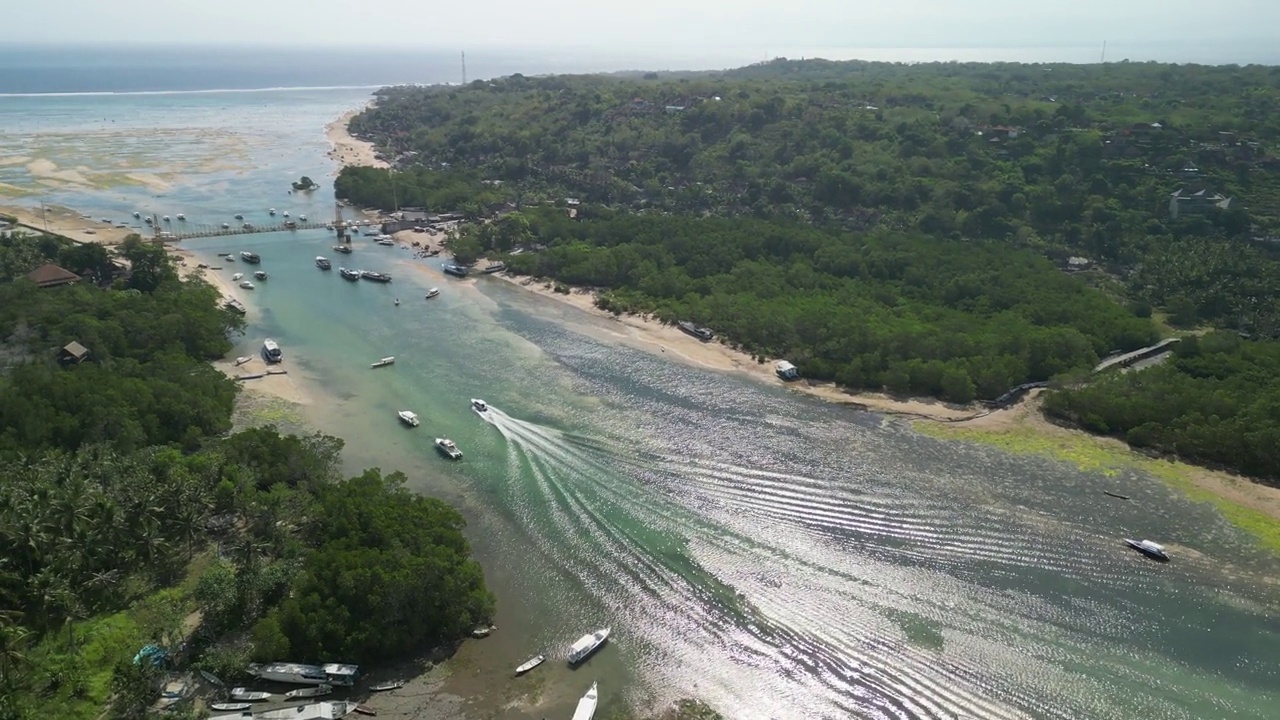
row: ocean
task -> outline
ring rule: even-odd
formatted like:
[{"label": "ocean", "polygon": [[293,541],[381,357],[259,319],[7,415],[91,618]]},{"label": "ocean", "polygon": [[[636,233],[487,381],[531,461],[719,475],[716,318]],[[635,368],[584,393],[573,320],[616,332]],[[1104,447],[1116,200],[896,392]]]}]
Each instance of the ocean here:
[{"label": "ocean", "polygon": [[[270,418],[344,437],[346,469],[405,470],[412,487],[458,505],[498,603],[497,632],[460,648],[438,692],[410,700],[410,711],[435,716],[438,697],[454,696],[462,717],[566,718],[592,681],[600,684],[602,717],[629,708],[648,711],[682,697],[699,697],[734,720],[882,718],[1236,719],[1273,717],[1280,704],[1280,638],[1274,580],[1280,565],[1208,507],[1133,469],[1110,472],[919,435],[909,424],[792,394],[781,387],[682,363],[624,341],[618,325],[488,276],[455,281],[409,251],[358,240],[352,256],[330,255],[331,233],[318,230],[187,241],[182,245],[210,264],[219,253],[258,252],[271,279],[238,294],[249,308],[247,329],[233,355],[253,355],[267,335],[281,342],[289,375],[312,397],[304,406],[270,408]],[[0,194],[6,203],[60,203],[94,216],[129,222],[133,211],[186,217],[192,226],[230,222],[234,213],[264,224],[270,208],[318,219],[332,214],[332,163],[322,128],[341,114],[368,101],[374,84],[447,80],[454,70],[449,53],[428,64],[313,66],[188,57],[198,72],[134,54],[106,68],[65,53],[22,80],[8,49],[0,65],[0,104]],[[603,625],[614,633],[600,653],[575,670],[563,661],[569,642]],[[314,256],[394,275],[392,284],[348,283],[313,266]],[[1163,540],[1176,560],[1151,564],[1122,545],[1126,535]],[[454,438],[466,457],[447,464],[430,447],[439,435]],[[511,668],[540,651],[552,659],[528,678],[512,679]],[[321,182],[314,194],[291,194],[288,183],[303,174]],[[424,421],[417,430],[400,427],[395,412],[413,409]],[[468,408],[469,397],[484,397],[493,409],[483,417]],[[1123,488],[1133,502],[1110,502],[1101,490]],[[371,371],[368,363],[389,354],[397,364]]]}]

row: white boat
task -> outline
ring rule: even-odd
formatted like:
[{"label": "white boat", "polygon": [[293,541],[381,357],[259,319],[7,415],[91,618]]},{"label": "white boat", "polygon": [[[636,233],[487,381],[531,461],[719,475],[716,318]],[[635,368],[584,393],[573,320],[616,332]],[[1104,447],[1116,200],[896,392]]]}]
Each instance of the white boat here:
[{"label": "white boat", "polygon": [[276,209],[274,208],[270,208],[269,211],[269,215],[274,216],[276,215]]},{"label": "white boat", "polygon": [[230,697],[234,700],[240,701],[255,702],[268,700],[272,697],[271,693],[260,691],[251,691],[244,687],[235,687],[230,692]]},{"label": "white boat", "polygon": [[471,403],[472,408],[478,412],[484,412],[488,410],[487,404],[484,400],[480,399],[472,398]]},{"label": "white boat", "polygon": [[140,212],[136,211],[132,213],[132,214],[134,218],[140,218],[141,216]]},{"label": "white boat", "polygon": [[544,662],[547,659],[545,655],[540,654],[518,666],[515,671],[515,675],[521,675],[535,668]]},{"label": "white boat", "polygon": [[251,707],[250,703],[244,702],[237,703],[213,703],[209,706],[211,710],[220,711],[242,711],[247,710]]},{"label": "white boat", "polygon": [[307,216],[304,214],[298,216],[299,221],[303,221],[304,223],[307,219]]},{"label": "white boat", "polygon": [[593,633],[585,635],[573,644],[570,649],[568,658],[570,665],[582,662],[601,646],[608,639],[610,632],[610,628],[605,628]]},{"label": "white boat", "polygon": [[239,272],[235,273],[231,278],[232,281],[237,281],[241,280],[244,276],[244,274]]},{"label": "white boat", "polygon": [[162,218],[164,222],[171,222],[170,216],[166,215]]},{"label": "white boat", "polygon": [[1170,560],[1162,545],[1146,539],[1139,541],[1126,538],[1125,541],[1129,546],[1150,557],[1159,561],[1166,562]]},{"label": "white boat", "polygon": [[377,239],[376,244],[383,246],[393,246],[394,242],[390,237],[384,237],[386,238]]},{"label": "white boat", "polygon": [[397,413],[400,420],[410,427],[418,427],[420,423],[418,416],[413,411],[403,410]]},{"label": "white boat", "polygon": [[434,444],[437,450],[452,460],[456,460],[461,459],[462,453],[457,447],[455,443],[451,440],[446,438],[436,438]]},{"label": "white boat", "polygon": [[230,227],[229,223],[221,223],[221,229],[230,229]]},{"label": "white boat", "polygon": [[318,268],[323,270],[327,270],[331,269],[331,262],[326,258],[322,256],[316,256],[315,263]]},{"label": "white boat", "polygon": [[181,221],[185,221],[186,220],[186,216],[182,213],[177,213],[176,216],[177,220]]},{"label": "white boat", "polygon": [[255,288],[254,284],[250,281],[246,280],[240,283],[239,287],[244,289],[251,290]]},{"label": "white boat", "polygon": [[572,720],[592,720],[597,708],[598,698],[598,685],[594,681],[589,690],[580,700],[574,713]]},{"label": "white boat", "polygon": [[325,684],[343,687],[349,687],[353,685],[358,674],[358,666],[346,664],[332,663],[321,665],[313,665],[285,662],[277,662],[265,664],[252,663],[248,667],[249,673],[263,680],[306,685],[320,685]]},{"label": "white boat", "polygon": [[282,351],[277,342],[270,338],[266,338],[263,343],[262,354],[267,363],[278,363],[283,360]]},{"label": "white boat", "polygon": [[403,687],[405,683],[399,680],[389,681],[370,686],[369,689],[372,692],[379,692],[395,690]]},{"label": "white boat", "polygon": [[326,684],[322,684],[314,687],[302,688],[285,693],[285,698],[290,699],[316,697],[327,695],[332,693],[333,689],[331,685]]},{"label": "white boat", "polygon": [[395,356],[387,356],[371,364],[371,368],[378,368],[383,367],[394,364],[395,360]]},{"label": "white boat", "polygon": [[433,287],[428,290],[425,296],[425,299],[431,299],[438,296],[440,293],[440,289]]},{"label": "white boat", "polygon": [[254,277],[260,281],[264,281],[268,279],[268,274],[264,271],[259,270],[254,272]]},{"label": "white boat", "polygon": [[486,626],[487,627],[479,627],[474,629],[471,633],[472,637],[477,639],[481,639],[487,637],[491,632],[491,628]]},{"label": "white boat", "polygon": [[285,218],[289,218],[290,217],[290,213],[286,211],[281,215]]}]

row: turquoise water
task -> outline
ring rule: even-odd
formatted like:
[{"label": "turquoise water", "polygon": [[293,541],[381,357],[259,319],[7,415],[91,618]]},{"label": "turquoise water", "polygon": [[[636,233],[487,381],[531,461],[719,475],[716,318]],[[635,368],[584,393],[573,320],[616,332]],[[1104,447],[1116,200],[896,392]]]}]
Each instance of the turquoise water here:
[{"label": "turquoise water", "polygon": [[[248,330],[236,354],[254,354],[265,335],[281,341],[290,373],[314,399],[300,411],[312,426],[346,439],[349,470],[373,465],[406,471],[412,486],[460,505],[499,602],[499,632],[464,646],[446,691],[467,694],[472,717],[566,717],[591,681],[601,682],[602,713],[696,695],[734,718],[1268,718],[1280,707],[1276,560],[1264,556],[1209,508],[1189,503],[1150,477],[1106,478],[1052,463],[921,437],[903,426],[734,377],[682,365],[619,343],[611,324],[490,277],[457,281],[407,251],[359,242],[352,256],[333,255],[329,233],[314,231],[192,241],[186,245],[207,258],[218,252],[256,251],[272,278],[239,295],[250,306]],[[331,172],[321,128],[366,93],[346,90],[242,95],[116,97],[101,105],[91,99],[26,99],[20,112],[0,104],[0,152],[22,144],[26,134],[93,135],[100,117],[117,120],[113,141],[87,148],[126,147],[157,173],[173,158],[188,168],[163,192],[125,186],[52,191],[49,197],[98,216],[144,209],[212,224],[241,211],[260,221],[268,206],[321,218],[330,210]],[[568,642],[604,624],[614,628],[611,643],[577,671],[562,662]],[[350,283],[313,267],[319,253],[341,264],[392,273],[392,284]],[[1119,544],[1125,535],[1165,540],[1176,560],[1163,566],[1147,562]],[[514,682],[510,668],[540,650],[553,658],[533,676]],[[286,194],[287,182],[302,173],[323,182],[310,200]],[[457,440],[465,459],[448,464],[429,445],[440,434]],[[423,416],[422,428],[405,429],[394,416],[402,408]],[[1133,502],[1104,502],[1100,490],[1122,486]],[[468,398],[484,397],[494,409],[485,418],[468,409]],[[395,366],[371,371],[369,362],[395,354]],[[15,170],[0,182],[31,183]],[[439,299],[422,299],[431,285],[443,289]],[[207,158],[233,158],[209,170]]]}]

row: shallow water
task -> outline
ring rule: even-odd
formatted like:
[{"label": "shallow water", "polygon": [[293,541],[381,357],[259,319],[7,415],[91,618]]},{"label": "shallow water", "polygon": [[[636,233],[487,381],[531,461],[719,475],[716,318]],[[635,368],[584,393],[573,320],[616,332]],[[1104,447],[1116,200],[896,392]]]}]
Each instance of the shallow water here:
[{"label": "shallow water", "polygon": [[[610,323],[489,277],[457,282],[438,273],[439,262],[361,241],[351,257],[330,254],[331,234],[314,231],[192,241],[186,245],[205,255],[247,249],[260,253],[271,279],[240,295],[250,305],[249,330],[235,354],[253,354],[265,335],[281,341],[288,368],[318,399],[303,412],[315,427],[347,439],[346,465],[405,470],[413,487],[459,504],[500,605],[495,635],[466,645],[447,689],[469,692],[476,716],[504,707],[508,717],[566,717],[592,680],[601,682],[601,712],[697,695],[734,718],[1265,718],[1279,706],[1280,633],[1275,585],[1277,565],[1205,506],[1192,504],[1150,477],[1122,477],[1132,502],[1112,502],[1100,494],[1118,481],[1055,463],[920,436],[904,426],[740,378],[678,364],[612,341]],[[310,200],[285,194],[289,179],[331,173],[321,128],[364,94],[315,91],[253,98],[141,100],[128,145],[160,173],[167,158],[186,158],[188,168],[164,194],[123,187],[58,191],[52,198],[97,215],[147,209],[209,223],[273,206],[323,218],[330,208],[330,182]],[[99,106],[82,97],[75,106],[26,100],[23,123],[53,133],[82,133],[93,114],[129,115],[128,102]],[[566,646],[584,632],[608,625],[615,635],[600,653],[575,671],[564,665]],[[1154,564],[1122,547],[1127,535],[1167,542],[1175,562]],[[340,264],[392,273],[390,285],[344,282],[336,274]],[[206,139],[240,148],[235,169],[202,169],[200,158],[221,154]],[[511,680],[512,667],[540,650],[553,658],[529,678]],[[466,457],[448,464],[429,445],[440,434],[456,440]],[[411,431],[395,420],[400,408],[417,411],[424,423]],[[150,117],[163,117],[174,133],[141,132]],[[333,258],[336,270],[322,273],[311,262],[318,253]],[[493,409],[481,416],[467,406],[470,397],[484,397]],[[395,366],[371,371],[369,362],[395,354]],[[429,286],[441,287],[440,298],[423,300]],[[20,142],[6,132],[0,150]]]}]

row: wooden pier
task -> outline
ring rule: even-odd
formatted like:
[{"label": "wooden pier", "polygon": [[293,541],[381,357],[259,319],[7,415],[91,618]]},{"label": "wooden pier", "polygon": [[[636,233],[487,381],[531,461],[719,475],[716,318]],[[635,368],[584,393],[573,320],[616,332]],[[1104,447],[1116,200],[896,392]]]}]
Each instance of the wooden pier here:
[{"label": "wooden pier", "polygon": [[266,225],[254,225],[250,227],[236,226],[226,228],[210,225],[195,225],[188,223],[170,223],[171,229],[159,228],[154,231],[154,239],[164,241],[174,241],[198,238],[215,237],[303,230],[323,229],[331,226],[324,222],[311,221],[299,222],[295,221],[289,224],[281,223]]}]

